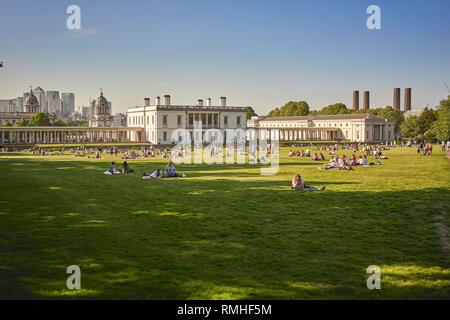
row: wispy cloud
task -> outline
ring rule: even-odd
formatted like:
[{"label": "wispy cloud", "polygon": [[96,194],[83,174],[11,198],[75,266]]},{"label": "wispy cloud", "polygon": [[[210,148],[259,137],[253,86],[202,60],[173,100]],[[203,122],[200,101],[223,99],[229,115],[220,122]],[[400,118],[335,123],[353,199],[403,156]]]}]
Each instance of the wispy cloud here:
[{"label": "wispy cloud", "polygon": [[93,35],[97,34],[101,32],[100,29],[92,27],[83,28],[83,27],[80,29],[66,30],[66,31],[64,35],[65,38],[76,39],[89,37]]}]

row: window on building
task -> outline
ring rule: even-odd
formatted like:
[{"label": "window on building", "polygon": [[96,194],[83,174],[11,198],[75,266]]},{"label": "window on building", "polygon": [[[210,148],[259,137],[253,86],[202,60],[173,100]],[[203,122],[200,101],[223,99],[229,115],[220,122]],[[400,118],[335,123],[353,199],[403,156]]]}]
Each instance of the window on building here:
[{"label": "window on building", "polygon": [[152,125],[154,125],[154,115],[152,115]]},{"label": "window on building", "polygon": [[189,114],[189,125],[193,125],[194,119],[193,114]]},{"label": "window on building", "polygon": [[[167,125],[167,115],[163,115],[163,125]],[[165,138],[164,140],[166,140]]]},{"label": "window on building", "polygon": [[165,130],[163,133],[163,141],[167,141],[167,133]]},{"label": "window on building", "polygon": [[228,116],[224,116],[224,125],[228,125]]},{"label": "window on building", "polygon": [[183,116],[179,115],[177,117],[177,125],[181,126],[182,122],[182,117]]},{"label": "window on building", "polygon": [[241,117],[239,116],[237,116],[237,125],[240,126],[241,124]]},{"label": "window on building", "polygon": [[208,114],[208,125],[212,125],[212,114]]}]

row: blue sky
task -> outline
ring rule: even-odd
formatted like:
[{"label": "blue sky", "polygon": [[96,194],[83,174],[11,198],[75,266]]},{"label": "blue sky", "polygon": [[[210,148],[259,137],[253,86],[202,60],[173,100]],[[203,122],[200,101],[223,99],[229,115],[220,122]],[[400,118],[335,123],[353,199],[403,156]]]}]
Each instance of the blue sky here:
[{"label": "blue sky", "polygon": [[[108,99],[113,102],[113,112],[122,112],[128,107],[142,104],[145,96],[153,99],[158,95],[171,94],[173,104],[192,104],[198,99],[211,97],[218,105],[220,96],[227,96],[229,105],[251,105],[260,115],[291,100],[306,100],[314,110],[332,103],[342,102],[351,107],[353,89],[364,91],[371,91],[371,107],[392,105],[393,87],[412,87],[412,108],[421,108],[429,104],[433,107],[448,94],[443,82],[450,83],[450,0],[410,0],[372,1],[356,0],[334,1],[197,0],[125,1],[47,1],[2,0],[0,12],[0,60],[5,62],[4,68],[0,69],[0,99],[16,97],[26,91],[29,85],[40,86],[44,89],[76,93],[76,105],[88,105],[89,97],[96,98],[101,87]],[[81,7],[81,31],[71,31],[66,28],[66,7],[72,3]],[[381,30],[370,30],[366,28],[367,8],[371,3],[381,7]]]}]

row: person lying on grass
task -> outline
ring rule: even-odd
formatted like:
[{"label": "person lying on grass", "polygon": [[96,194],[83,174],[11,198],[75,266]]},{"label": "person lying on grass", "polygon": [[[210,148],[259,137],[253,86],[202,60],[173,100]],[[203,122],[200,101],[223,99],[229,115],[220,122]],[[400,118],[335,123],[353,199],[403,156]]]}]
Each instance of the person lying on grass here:
[{"label": "person lying on grass", "polygon": [[319,189],[314,187],[305,185],[304,181],[301,177],[300,174],[297,174],[292,180],[292,184],[291,189],[298,190],[304,190],[302,189],[309,191],[323,191],[325,188],[325,186]]},{"label": "person lying on grass", "polygon": [[162,173],[160,169],[156,169],[153,173],[149,174],[148,173],[144,173],[144,174],[142,178],[145,179],[155,178],[158,179],[162,178]]},{"label": "person lying on grass", "polygon": [[134,173],[134,170],[129,168],[129,166],[127,162],[125,161],[124,160],[122,167],[122,174],[129,173]]},{"label": "person lying on grass", "polygon": [[169,161],[165,168],[165,177],[185,177],[185,175],[183,174],[178,174],[176,171],[175,167],[173,165],[172,161]]}]

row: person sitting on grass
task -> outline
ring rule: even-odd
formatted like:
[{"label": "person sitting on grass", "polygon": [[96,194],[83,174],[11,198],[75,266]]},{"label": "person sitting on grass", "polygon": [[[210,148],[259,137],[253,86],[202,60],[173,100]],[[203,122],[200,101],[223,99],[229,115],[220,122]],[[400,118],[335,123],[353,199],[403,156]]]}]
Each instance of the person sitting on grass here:
[{"label": "person sitting on grass", "polygon": [[353,154],[350,160],[350,165],[352,166],[356,166],[357,164],[356,156]]},{"label": "person sitting on grass", "polygon": [[314,161],[318,161],[319,159],[318,155],[316,154],[318,153],[315,153],[312,159]]},{"label": "person sitting on grass", "polygon": [[172,161],[169,161],[167,166],[165,168],[165,177],[185,177],[185,175],[183,173],[182,175],[177,173],[175,167],[173,165]]},{"label": "person sitting on grass", "polygon": [[300,174],[297,174],[292,180],[292,184],[291,189],[296,190],[318,191],[323,191],[325,188],[325,186],[319,189],[317,188],[305,185],[304,181],[301,177]]},{"label": "person sitting on grass", "polygon": [[354,170],[348,165],[347,160],[345,155],[342,155],[340,159],[338,161],[338,166],[340,169],[341,170]]},{"label": "person sitting on grass", "polygon": [[116,172],[115,162],[111,162],[109,170],[109,173],[110,171],[112,175],[113,174]]},{"label": "person sitting on grass", "polygon": [[125,161],[124,160],[122,167],[122,174],[129,173],[134,173],[134,170],[129,168],[129,166],[127,162]]}]

